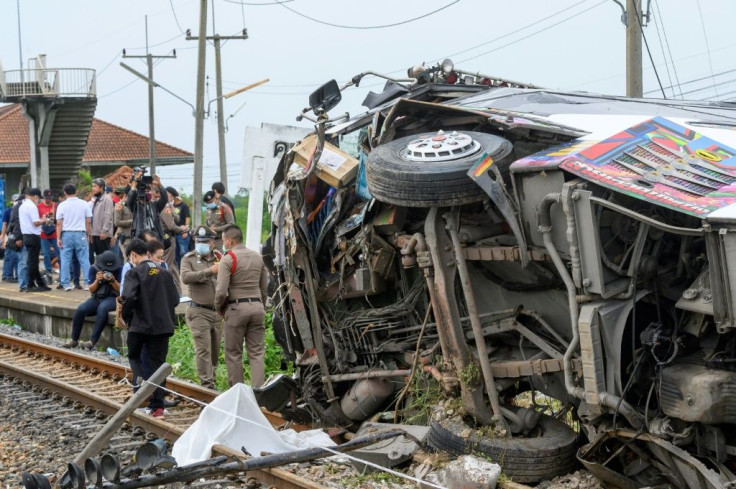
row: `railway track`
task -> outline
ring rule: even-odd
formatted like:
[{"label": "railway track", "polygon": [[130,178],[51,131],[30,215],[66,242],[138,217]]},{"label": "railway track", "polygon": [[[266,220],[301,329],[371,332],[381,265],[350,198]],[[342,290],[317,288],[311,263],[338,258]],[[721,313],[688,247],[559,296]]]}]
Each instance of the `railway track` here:
[{"label": "railway track", "polygon": [[[13,336],[0,334],[0,375],[6,379],[16,379],[14,383],[35,386],[36,395],[52,396],[59,399],[66,405],[84,406],[88,413],[96,419],[116,413],[132,394],[130,369],[124,365],[75,353],[71,351],[26,340]],[[177,406],[168,408],[165,421],[155,418],[140,411],[135,412],[127,419],[134,435],[144,433],[173,442],[198,418],[201,407],[193,402],[182,398]],[[321,485],[281,469],[273,468],[246,473],[247,477],[256,479],[267,487],[273,486],[285,489],[322,489]],[[167,388],[181,395],[206,403],[210,402],[217,396],[217,392],[170,378],[167,382]],[[216,444],[213,455],[242,456],[241,452]],[[277,429],[285,425],[285,420],[271,413],[264,412],[271,423]],[[25,394],[16,389],[13,395],[21,397]],[[93,427],[100,423],[91,421],[85,424]],[[70,461],[76,454],[69,454]],[[72,416],[76,413],[65,413]]]}]

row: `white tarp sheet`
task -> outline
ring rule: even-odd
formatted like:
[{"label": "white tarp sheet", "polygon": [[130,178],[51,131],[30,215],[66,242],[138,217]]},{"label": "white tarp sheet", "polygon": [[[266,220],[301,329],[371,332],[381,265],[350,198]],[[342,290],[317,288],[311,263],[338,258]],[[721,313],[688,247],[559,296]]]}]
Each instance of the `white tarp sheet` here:
[{"label": "white tarp sheet", "polygon": [[251,387],[243,384],[237,384],[219,396],[202,411],[198,420],[188,428],[182,436],[175,442],[172,453],[179,466],[185,465],[208,459],[211,455],[211,447],[217,443],[239,451],[243,446],[252,456],[258,456],[262,452],[279,453],[318,446],[334,446],[335,444],[323,430],[311,430],[298,433],[293,430],[276,431],[265,417],[257,403]]}]

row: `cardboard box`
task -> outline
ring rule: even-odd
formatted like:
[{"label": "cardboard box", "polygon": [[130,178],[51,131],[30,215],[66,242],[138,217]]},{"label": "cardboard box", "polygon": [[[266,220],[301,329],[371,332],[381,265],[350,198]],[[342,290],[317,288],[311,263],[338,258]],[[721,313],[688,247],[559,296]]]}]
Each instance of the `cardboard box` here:
[{"label": "cardboard box", "polygon": [[[359,164],[358,160],[329,143],[325,142],[324,148],[319,161],[314,171],[314,175],[331,186],[337,188],[344,186],[353,181],[356,177]],[[317,140],[316,133],[305,138],[292,148],[295,153],[294,162],[305,168],[309,161],[316,146]]]}]

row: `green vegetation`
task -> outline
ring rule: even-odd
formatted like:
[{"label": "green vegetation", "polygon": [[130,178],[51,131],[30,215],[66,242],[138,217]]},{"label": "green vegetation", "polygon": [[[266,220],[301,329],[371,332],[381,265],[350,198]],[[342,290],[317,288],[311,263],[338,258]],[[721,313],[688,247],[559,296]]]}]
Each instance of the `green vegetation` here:
[{"label": "green vegetation", "polygon": [[[174,369],[174,374],[178,377],[198,382],[195,359],[194,344],[191,332],[184,321],[180,321],[169,343],[167,362],[171,364]],[[266,314],[265,364],[266,376],[279,373],[293,373],[293,366],[283,361],[282,350],[275,340],[272,327],[271,312]],[[220,391],[228,390],[227,373],[224,358],[224,347],[220,351],[220,359],[218,368],[216,372],[216,388]],[[250,370],[247,355],[244,350],[245,382],[250,384]]]},{"label": "green vegetation", "polygon": [[[237,196],[230,197],[236,210],[236,223],[244,233],[247,225],[248,206],[250,196],[235,195]],[[261,243],[267,238],[271,228],[271,217],[268,208],[268,202],[267,197],[264,193],[264,199],[263,214],[261,234]],[[181,194],[180,196],[185,203],[191,207],[192,207],[192,196],[187,194]]]},{"label": "green vegetation", "polygon": [[80,170],[77,175],[77,192],[80,197],[84,196],[91,191],[92,185],[92,178],[90,170]]},{"label": "green vegetation", "polygon": [[404,412],[404,422],[408,424],[416,424],[420,425],[428,423],[433,410],[444,396],[443,390],[439,382],[435,378],[428,374],[422,373],[417,373],[413,378],[412,383]]},{"label": "green vegetation", "polygon": [[349,476],[344,481],[346,487],[352,487],[359,488],[366,484],[371,484],[367,487],[375,487],[371,483],[379,484],[384,487],[387,484],[402,484],[405,482],[402,478],[386,472],[371,472],[369,473]]},{"label": "green vegetation", "polygon": [[481,373],[476,362],[471,358],[468,364],[465,368],[460,371],[459,378],[462,383],[466,386],[471,389],[476,388],[479,384],[482,378]]}]

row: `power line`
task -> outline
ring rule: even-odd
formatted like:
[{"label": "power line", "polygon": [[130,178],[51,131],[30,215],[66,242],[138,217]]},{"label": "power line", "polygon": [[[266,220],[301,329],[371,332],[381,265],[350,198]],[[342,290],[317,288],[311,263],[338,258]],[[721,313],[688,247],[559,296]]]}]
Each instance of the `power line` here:
[{"label": "power line", "polygon": [[182,33],[178,33],[173,37],[164,41],[163,41],[153,44],[146,46],[130,48],[128,48],[134,50],[151,48],[160,46],[168,43],[180,37]]},{"label": "power line", "polygon": [[427,17],[446,9],[460,1],[461,0],[454,0],[448,4],[435,10],[413,18],[402,21],[389,24],[369,26],[352,26],[332,23],[311,17],[288,6],[282,0],[275,0],[277,4],[297,15],[320,24],[338,28],[363,30],[389,28],[410,23]]},{"label": "power line", "polygon": [[520,32],[543,22],[557,16],[582,4],[590,0],[583,0],[576,3],[545,17],[535,21],[511,32],[502,35],[490,40],[462,50],[431,61],[432,62],[438,61],[446,58],[450,58],[457,55],[462,54],[480,47],[487,45],[505,38]]},{"label": "power line", "polygon": [[458,61],[461,63],[476,59],[514,44],[527,39],[535,35],[562,24],[587,12],[605,3],[608,3],[607,0],[603,0],[588,8],[576,13],[553,24],[531,33],[516,40],[510,42],[503,45],[468,58]]},{"label": "power line", "polygon": [[650,50],[646,36],[644,33],[643,26],[640,15],[638,7],[634,4],[635,15],[640,28],[647,52],[658,83],[663,97],[665,99],[667,99],[663,86],[660,79],[658,71],[654,62],[652,54]]},{"label": "power line", "polygon": [[[680,84],[681,86],[688,85],[711,78],[711,76],[718,77],[722,75],[731,73],[736,72],[736,68],[730,69],[716,74],[689,80]],[[645,94],[649,94],[657,91],[656,89],[651,91],[645,92]],[[666,88],[674,88],[671,86],[665,87]],[[681,95],[682,94],[681,87],[680,88]],[[687,93],[692,93],[690,92],[684,92]]]},{"label": "power line", "polygon": [[[736,94],[736,90],[732,90],[721,94],[717,96],[709,96],[702,99],[703,100],[712,100],[716,98],[721,98],[729,95]],[[733,99],[725,100],[718,100],[721,101],[729,101],[734,99],[732,98]]]},{"label": "power line", "polygon": [[[727,80],[711,85],[683,92],[683,95],[685,95],[703,91],[706,90],[714,89],[719,86],[728,85],[732,83],[736,82],[736,78]],[[718,97],[718,93],[716,89],[716,97]]]},{"label": "power line", "polygon": [[655,19],[658,17],[662,25],[662,29],[663,35],[672,66],[678,88],[680,92],[680,96],[682,99],[682,96],[679,78],[676,67],[674,57],[673,57],[669,42],[663,17],[662,17],[659,6],[657,0],[654,0],[655,7],[657,11],[657,16]]},{"label": "power line", "polygon": [[[706,46],[706,49],[708,53],[708,58],[710,70],[712,76],[714,72],[712,62],[708,39],[706,29],[704,22],[702,11],[700,3],[700,0],[696,0],[696,2],[698,9],[702,28]],[[716,87],[715,80],[712,81],[714,82],[713,86],[716,91],[716,97],[718,94]]]},{"label": "power line", "polygon": [[120,55],[120,53],[116,53],[115,55],[102,69],[97,71],[95,76],[98,78],[117,60]]},{"label": "power line", "polygon": [[[673,86],[671,73],[669,67],[669,66],[665,52],[665,48],[660,31],[657,16],[654,16],[654,23],[657,34],[658,39],[666,69],[669,83],[671,88]],[[672,94],[673,98],[676,98],[676,94],[672,88]]]},{"label": "power line", "polygon": [[181,34],[185,33],[180,24],[178,20],[178,18],[174,8],[173,1],[174,0],[169,0],[170,5],[173,16],[177,26]]},{"label": "power line", "polygon": [[102,95],[97,96],[98,99],[104,98],[111,95],[116,93],[128,87],[134,83],[139,80],[134,79],[134,80],[112,91]]}]

